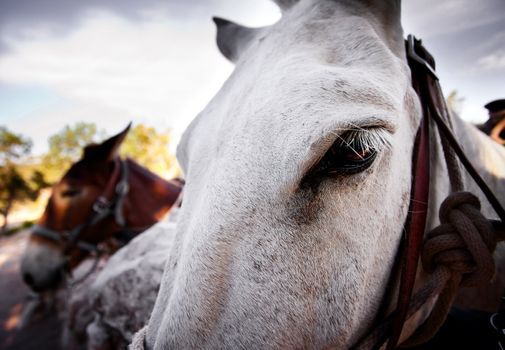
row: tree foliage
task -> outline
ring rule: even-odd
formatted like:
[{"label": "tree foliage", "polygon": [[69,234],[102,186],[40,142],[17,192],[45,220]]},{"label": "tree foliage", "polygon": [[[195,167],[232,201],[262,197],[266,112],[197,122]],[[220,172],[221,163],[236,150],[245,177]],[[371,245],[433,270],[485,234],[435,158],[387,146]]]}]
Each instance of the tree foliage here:
[{"label": "tree foliage", "polygon": [[157,132],[155,128],[146,126],[142,124],[138,124],[133,128],[130,131],[122,145],[120,151],[120,155],[124,157],[130,157],[145,167],[158,174],[167,176],[171,171],[173,176],[177,171],[174,172],[174,168],[177,167],[175,157],[169,150],[169,146],[171,139],[169,132]]},{"label": "tree foliage", "polygon": [[1,165],[5,166],[14,161],[18,160],[24,156],[28,155],[31,150],[32,144],[31,140],[23,137],[22,135],[16,134],[10,131],[4,126],[0,126],[0,161]]},{"label": "tree foliage", "polygon": [[44,156],[42,161],[46,176],[52,182],[57,181],[72,164],[80,158],[84,147],[89,144],[100,141],[105,135],[104,131],[98,131],[96,125],[92,123],[79,122],[72,126],[67,125],[61,130],[49,138],[49,152]]},{"label": "tree foliage", "polygon": [[31,149],[32,145],[30,140],[20,135],[10,132],[6,127],[0,127],[0,157],[1,161],[0,168],[0,212],[4,220],[1,231],[5,231],[8,223],[8,217],[15,203],[30,200],[35,200],[40,189],[47,186],[44,176],[40,171],[34,171],[31,176],[30,180],[26,180],[24,176],[21,174],[19,162],[23,157],[28,155]]},{"label": "tree foliage", "polygon": [[[138,124],[130,130],[120,149],[120,155],[123,157],[130,157],[142,165],[154,172],[162,176],[169,177],[179,175],[174,154],[170,154],[169,147],[171,139],[169,131],[159,132],[153,127],[147,126],[143,124]],[[81,157],[83,148],[90,143],[96,143],[101,141],[106,138],[106,134],[103,130],[99,131],[96,125],[92,123],[85,123],[81,122],[71,126],[67,126],[57,133],[49,138],[49,151],[43,158],[43,164],[45,175],[52,182],[58,181],[71,164],[78,160]]]}]

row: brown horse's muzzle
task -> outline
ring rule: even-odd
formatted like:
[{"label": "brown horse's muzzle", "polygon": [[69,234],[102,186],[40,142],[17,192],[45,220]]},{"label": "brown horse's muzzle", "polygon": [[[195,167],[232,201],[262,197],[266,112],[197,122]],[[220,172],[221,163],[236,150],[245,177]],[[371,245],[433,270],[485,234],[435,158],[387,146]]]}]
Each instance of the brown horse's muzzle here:
[{"label": "brown horse's muzzle", "polygon": [[65,273],[65,268],[66,262],[64,257],[56,247],[37,240],[30,239],[23,255],[21,263],[21,274],[24,281],[32,290],[38,292],[55,289],[59,287],[63,281]]}]

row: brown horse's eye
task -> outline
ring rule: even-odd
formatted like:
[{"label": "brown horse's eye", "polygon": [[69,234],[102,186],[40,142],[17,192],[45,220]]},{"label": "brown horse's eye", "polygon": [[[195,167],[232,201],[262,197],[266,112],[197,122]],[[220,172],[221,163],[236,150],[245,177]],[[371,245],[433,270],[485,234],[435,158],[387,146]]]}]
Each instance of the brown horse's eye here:
[{"label": "brown horse's eye", "polygon": [[67,189],[62,192],[61,195],[63,197],[73,197],[79,195],[82,191],[82,189],[70,188],[72,189]]},{"label": "brown horse's eye", "polygon": [[329,150],[321,160],[318,165],[316,171],[320,175],[351,175],[362,172],[370,167],[375,159],[377,154],[376,150],[358,143],[346,143],[336,142]]}]

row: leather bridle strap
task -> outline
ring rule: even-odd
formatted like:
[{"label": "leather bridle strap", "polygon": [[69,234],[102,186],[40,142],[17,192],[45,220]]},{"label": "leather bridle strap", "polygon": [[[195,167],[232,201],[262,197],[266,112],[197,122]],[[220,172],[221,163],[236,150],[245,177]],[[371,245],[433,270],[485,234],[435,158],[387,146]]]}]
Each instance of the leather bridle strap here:
[{"label": "leather bridle strap", "polygon": [[[441,138],[451,186],[452,194],[446,201],[453,201],[464,189],[463,178],[459,164],[460,161],[484,193],[500,218],[505,220],[505,212],[497,199],[467,158],[453,134],[451,130],[452,126],[447,108],[435,72],[435,63],[433,58],[422,45],[420,40],[416,40],[413,36],[409,35],[407,42],[407,59],[411,68],[413,85],[421,101],[423,108],[423,120],[426,125],[432,120],[436,123]],[[395,349],[400,336],[410,307],[413,302],[411,298],[418,263],[407,263],[414,260],[418,261],[423,239],[425,219],[422,223],[422,232],[413,227],[408,231],[407,244],[405,251],[407,262],[403,267],[397,309],[392,326],[391,334],[388,341],[387,350]],[[414,187],[419,187],[418,178],[429,177],[429,169],[420,169],[421,173],[416,171]],[[418,146],[417,151],[417,158],[427,152],[426,148],[430,148],[428,143],[424,147]],[[424,338],[429,338],[435,329],[434,325]],[[412,248],[409,244],[418,244],[418,248]],[[415,194],[412,200],[417,201]],[[424,129],[420,129],[422,135]],[[428,191],[427,185],[424,190]],[[442,228],[437,230],[441,232]]]},{"label": "leather bridle strap", "polygon": [[[420,40],[416,39],[410,34],[407,41],[409,62],[417,62],[426,68],[424,73],[429,72],[429,74],[424,74],[422,70],[416,69],[416,65],[412,63],[410,64],[413,74],[413,78],[414,86],[420,97],[422,103],[426,105],[425,109],[429,111],[429,114],[425,114],[425,118],[429,118],[435,122],[441,136],[442,142],[446,142],[448,149],[444,149],[445,158],[453,158],[453,161],[459,161],[481,190],[502,222],[500,223],[492,220],[494,224],[500,226],[505,220],[505,209],[484,180],[469,160],[453,133],[451,127],[447,108],[444,101],[440,101],[443,97],[434,68],[435,63],[432,57],[422,45]],[[456,183],[463,180],[460,173],[457,178],[451,178],[452,191],[463,190],[463,183]],[[455,169],[448,169],[450,177],[454,177]],[[450,156],[448,153],[454,153]],[[461,188],[454,188],[458,186]]]},{"label": "leather bridle strap", "polygon": [[[64,241],[66,236],[67,237],[71,234],[67,234],[63,237],[61,232],[56,231],[45,227],[40,225],[34,225],[32,228],[32,233],[36,235],[50,240],[57,241]],[[76,240],[75,244],[79,249],[91,253],[97,252],[100,249],[96,245],[86,242],[80,240]]]},{"label": "leather bridle strap", "polygon": [[[69,282],[69,287],[74,287],[88,278],[96,269],[102,256],[105,252],[96,244],[83,241],[80,237],[86,229],[95,225],[112,216],[117,224],[123,229],[126,225],[123,210],[124,201],[129,191],[128,176],[128,171],[126,162],[118,158],[114,160],[114,168],[101,196],[98,197],[92,207],[93,213],[88,220],[69,231],[58,231],[39,225],[35,225],[32,229],[32,234],[58,242],[65,242],[64,255],[68,256],[72,248],[76,247],[81,250],[89,253],[94,254],[94,260],[92,265],[88,271],[78,279]],[[110,196],[113,200],[109,200]]]},{"label": "leather bridle strap", "polygon": [[[387,350],[396,348],[405,321],[417,312],[430,300],[437,299],[431,313],[426,321],[408,341],[407,347],[418,344],[431,338],[443,322],[460,286],[473,286],[490,281],[494,271],[492,254],[497,242],[505,239],[505,210],[463,152],[452,132],[451,120],[434,69],[434,60],[418,40],[409,35],[407,42],[407,56],[412,74],[413,85],[421,101],[424,121],[419,132],[414,153],[414,178],[412,200],[418,202],[417,189],[422,190],[424,178],[428,173],[427,168],[419,167],[425,157],[427,144],[422,142],[422,135],[428,132],[426,125],[433,120],[437,127],[441,140],[452,192],[442,204],[439,215],[442,223],[427,234],[422,253],[423,269],[430,274],[425,284],[412,296],[413,283],[417,270],[423,232],[414,226],[415,212],[408,220],[409,228],[405,242],[402,271],[400,281],[400,292],[396,310],[389,315],[356,345],[355,349],[379,349],[388,340]],[[463,192],[464,186],[460,162],[479,186],[502,221],[489,220],[482,215],[478,198],[471,193]],[[421,225],[424,231],[425,221],[421,221]]]},{"label": "leather bridle strap", "polygon": [[426,226],[426,222],[428,209],[429,179],[430,172],[429,135],[429,121],[423,117],[416,139],[415,149],[413,164],[413,183],[411,191],[411,200],[409,210],[409,215],[405,229],[401,264],[400,284],[396,311],[391,334],[388,341],[387,350],[391,350],[395,348],[401,334],[407,315],[417,273],[419,258]]},{"label": "leather bridle strap", "polygon": [[[124,227],[126,225],[123,213],[123,206],[124,200],[129,190],[127,166],[124,161],[117,159],[114,162],[114,168],[101,196],[99,196],[93,205],[93,213],[88,220],[69,231],[60,231],[39,225],[35,225],[32,230],[33,234],[51,240],[65,243],[64,252],[66,256],[72,248],[76,247],[82,250],[93,253],[103,253],[97,245],[89,242],[82,241],[80,237],[85,230],[101,222],[108,217],[112,216],[120,227]],[[112,200],[107,199],[112,197]]]}]

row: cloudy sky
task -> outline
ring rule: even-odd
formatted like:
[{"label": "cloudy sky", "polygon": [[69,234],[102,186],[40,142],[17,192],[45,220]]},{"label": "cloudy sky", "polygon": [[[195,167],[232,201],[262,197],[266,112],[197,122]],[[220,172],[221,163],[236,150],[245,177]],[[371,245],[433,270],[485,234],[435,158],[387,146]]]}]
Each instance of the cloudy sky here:
[{"label": "cloudy sky", "polygon": [[[33,138],[36,154],[47,149],[47,137],[64,126],[82,120],[96,123],[110,133],[117,132],[130,121],[141,122],[163,129],[171,128],[177,136],[220,87],[233,68],[218,52],[214,42],[215,29],[210,19],[213,14],[251,26],[260,26],[274,23],[281,15],[276,6],[268,0],[52,0],[0,0],[0,124]],[[465,99],[462,105],[462,117],[470,121],[484,121],[487,114],[482,105],[493,99],[505,97],[505,0],[403,0],[405,32],[421,37],[437,59],[438,70],[446,94],[455,89]]]}]

